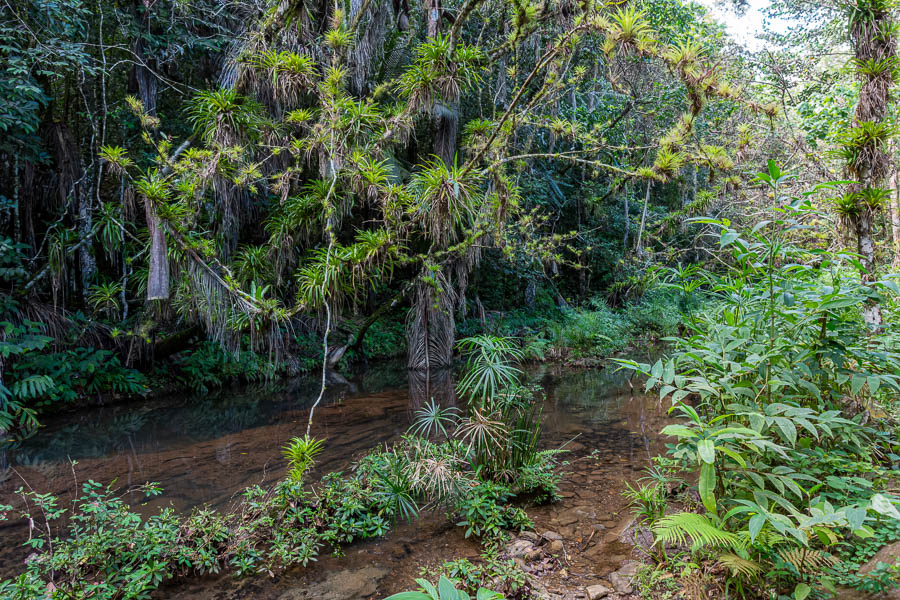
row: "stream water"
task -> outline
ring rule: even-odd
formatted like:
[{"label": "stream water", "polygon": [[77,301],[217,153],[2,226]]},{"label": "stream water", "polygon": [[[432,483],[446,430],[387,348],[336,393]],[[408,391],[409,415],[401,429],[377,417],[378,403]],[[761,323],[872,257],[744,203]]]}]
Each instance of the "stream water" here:
[{"label": "stream water", "polygon": [[[0,504],[20,504],[14,491],[25,482],[35,490],[68,498],[81,482],[91,479],[123,488],[148,481],[159,482],[166,493],[143,505],[144,496],[131,498],[144,514],[170,505],[181,511],[203,504],[225,509],[247,485],[270,483],[285,474],[281,448],[291,437],[304,434],[309,409],[318,393],[317,379],[301,378],[272,387],[253,386],[219,391],[205,396],[178,397],[84,411],[56,419],[7,457],[10,467],[0,473]],[[661,446],[657,434],[665,420],[665,408],[631,388],[624,376],[610,370],[573,370],[543,365],[529,369],[529,378],[542,384],[546,392],[544,446],[557,447],[566,443],[568,464],[562,484],[562,502],[528,510],[538,531],[554,530],[567,541],[565,577],[585,584],[614,570],[631,550],[617,539],[629,521],[621,494],[625,481],[635,480]],[[434,514],[398,526],[383,539],[348,546],[345,557],[322,557],[309,569],[293,569],[273,579],[261,577],[236,580],[228,575],[168,584],[155,595],[160,598],[344,599],[378,597],[413,587],[421,568],[433,567],[449,559],[478,556],[479,547],[442,515]],[[408,429],[416,409],[425,397],[440,397],[443,402],[454,402],[450,380],[423,389],[421,382],[407,380],[407,371],[400,365],[382,364],[346,379],[336,375],[314,417],[313,436],[326,439],[326,448],[316,465],[318,473],[345,469],[369,449],[397,438]],[[28,532],[22,523],[0,523],[0,578],[19,571],[28,552],[20,545]]]}]

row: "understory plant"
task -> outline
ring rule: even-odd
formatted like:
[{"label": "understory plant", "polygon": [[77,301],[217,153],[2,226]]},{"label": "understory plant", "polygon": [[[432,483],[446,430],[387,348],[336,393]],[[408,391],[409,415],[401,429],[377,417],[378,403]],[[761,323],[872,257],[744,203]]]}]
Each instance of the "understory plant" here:
[{"label": "understory plant", "polygon": [[821,186],[800,198],[784,198],[779,195],[786,176],[773,164],[758,179],[776,194],[771,216],[746,232],[735,231],[727,220],[702,219],[698,222],[716,229],[725,271],[697,273],[716,305],[692,317],[692,336],[672,340],[676,352],[652,365],[622,360],[621,365],[647,375],[646,390],[658,389],[661,399],[669,399],[678,422],[661,431],[674,439],[666,454],[685,470],[695,474],[698,511],[669,511],[651,521],[656,548],[651,554],[670,567],[716,563],[726,572],[725,589],[744,597],[803,598],[833,594],[841,565],[854,546],[899,521],[898,499],[888,491],[887,483],[897,475],[897,443],[891,423],[876,422],[874,405],[900,390],[900,356],[889,343],[891,330],[869,330],[860,315],[869,303],[891,303],[899,290],[894,279],[866,281],[853,254],[808,247],[808,233],[823,218],[811,200],[832,186]]}]

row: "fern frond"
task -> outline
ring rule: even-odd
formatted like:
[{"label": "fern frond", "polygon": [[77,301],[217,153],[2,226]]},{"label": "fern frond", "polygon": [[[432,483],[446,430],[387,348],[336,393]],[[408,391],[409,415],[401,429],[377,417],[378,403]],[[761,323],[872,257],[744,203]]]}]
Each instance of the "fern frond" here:
[{"label": "fern frond", "polygon": [[35,399],[50,392],[54,388],[55,382],[50,376],[44,375],[32,375],[22,380],[14,383],[11,387],[12,396],[23,399]]},{"label": "fern frond", "polygon": [[705,516],[693,513],[679,513],[661,518],[653,528],[657,541],[665,543],[672,543],[683,545],[690,539],[692,551],[707,547],[730,547],[736,550],[743,548],[740,538],[736,534],[725,531],[717,527]]},{"label": "fern frond", "polygon": [[779,557],[786,563],[791,566],[801,575],[814,575],[819,573],[826,568],[835,566],[840,562],[833,556],[823,551],[802,547],[787,548],[778,552]]},{"label": "fern frond", "polygon": [[735,554],[727,553],[719,556],[717,562],[731,571],[732,576],[741,575],[751,578],[761,573],[762,567],[754,561],[743,558]]}]

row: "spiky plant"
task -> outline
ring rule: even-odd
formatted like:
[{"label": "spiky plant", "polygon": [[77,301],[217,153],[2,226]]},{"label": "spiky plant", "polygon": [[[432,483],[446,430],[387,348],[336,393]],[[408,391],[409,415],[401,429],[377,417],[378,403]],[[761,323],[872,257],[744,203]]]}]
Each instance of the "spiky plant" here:
[{"label": "spiky plant", "polygon": [[646,18],[646,11],[638,9],[633,3],[623,7],[618,7],[609,20],[611,27],[608,38],[612,43],[620,46],[626,51],[632,51],[640,53],[646,52],[655,45],[654,34],[653,30]]},{"label": "spiky plant", "polygon": [[305,436],[292,438],[283,448],[283,454],[288,462],[288,478],[295,483],[301,483],[306,472],[314,466],[315,462],[315,458],[321,453],[324,448],[324,440],[313,438],[306,434]]},{"label": "spiky plant", "polygon": [[516,383],[522,372],[515,366],[523,357],[522,350],[511,339],[488,335],[480,335],[462,339],[456,345],[466,359],[464,374],[457,387],[459,392],[473,398],[483,399],[495,397],[504,389]]}]

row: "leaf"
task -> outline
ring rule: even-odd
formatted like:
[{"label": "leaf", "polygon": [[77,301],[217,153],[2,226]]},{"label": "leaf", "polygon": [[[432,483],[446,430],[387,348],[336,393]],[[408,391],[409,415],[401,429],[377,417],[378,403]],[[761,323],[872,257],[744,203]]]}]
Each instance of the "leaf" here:
[{"label": "leaf", "polygon": [[881,382],[881,378],[877,376],[868,376],[866,379],[870,394],[875,394],[878,390],[880,386]]},{"label": "leaf", "polygon": [[697,449],[698,447],[698,460],[710,464],[714,464],[715,460],[715,447],[713,441],[709,439],[698,440]]},{"label": "leaf", "polygon": [[728,246],[734,243],[739,238],[739,234],[735,231],[731,230],[723,231],[720,237],[720,246],[723,248]]},{"label": "leaf", "polygon": [[457,591],[453,583],[445,576],[441,576],[438,585],[439,594],[440,600],[457,600]]},{"label": "leaf", "polygon": [[811,589],[809,585],[801,582],[796,585],[793,596],[796,600],[804,600],[810,595]]},{"label": "leaf", "polygon": [[708,463],[702,463],[699,481],[699,492],[702,502],[709,512],[716,514],[716,500],[714,492],[716,484],[716,476],[715,465]]},{"label": "leaf", "polygon": [[795,425],[791,420],[784,417],[776,417],[775,421],[781,431],[788,440],[792,446],[796,444],[797,433]]},{"label": "leaf", "polygon": [[748,526],[751,538],[751,542],[753,542],[759,533],[766,522],[766,517],[762,514],[756,514],[750,518]]},{"label": "leaf", "polygon": [[883,515],[892,517],[895,519],[900,520],[900,513],[897,508],[891,500],[882,494],[878,493],[872,496],[870,500],[870,508]]},{"label": "leaf", "polygon": [[675,436],[680,437],[693,438],[697,437],[697,433],[692,429],[686,426],[680,425],[669,425],[661,430],[661,435]]},{"label": "leaf", "polygon": [[851,393],[856,396],[862,388],[867,382],[866,376],[859,374],[854,374],[851,379]]},{"label": "leaf", "polygon": [[848,525],[852,532],[861,528],[867,516],[866,510],[856,507],[848,507],[845,511],[846,516],[848,521]]}]

